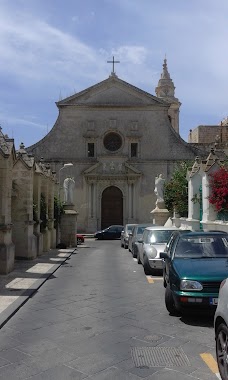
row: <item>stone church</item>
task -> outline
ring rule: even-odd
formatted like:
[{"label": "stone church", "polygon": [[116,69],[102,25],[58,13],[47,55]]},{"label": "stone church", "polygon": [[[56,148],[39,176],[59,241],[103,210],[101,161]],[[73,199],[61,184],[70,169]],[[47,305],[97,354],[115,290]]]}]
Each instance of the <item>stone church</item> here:
[{"label": "stone church", "polygon": [[[151,211],[155,206],[156,197],[154,193],[155,176],[162,174],[165,179],[169,179],[177,161],[194,160],[196,155],[201,155],[197,149],[184,141],[179,134],[179,111],[181,104],[175,96],[175,87],[168,71],[166,58],[165,58],[162,73],[155,90],[156,96],[146,92],[119,78],[113,70],[108,78],[84,90],[56,103],[59,113],[57,120],[50,132],[42,140],[26,149],[38,159],[50,163],[52,169],[56,171],[59,182],[59,197],[63,199],[62,189],[64,179],[69,176],[74,178],[75,183],[74,196],[74,202],[78,217],[78,231],[92,233],[111,224],[140,223],[151,221]],[[73,166],[65,165],[71,162]]]}]

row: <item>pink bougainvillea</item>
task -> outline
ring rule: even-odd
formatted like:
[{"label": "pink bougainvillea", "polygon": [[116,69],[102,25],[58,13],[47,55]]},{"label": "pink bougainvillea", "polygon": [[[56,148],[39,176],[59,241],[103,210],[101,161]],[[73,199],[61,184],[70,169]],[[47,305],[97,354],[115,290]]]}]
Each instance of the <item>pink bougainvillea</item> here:
[{"label": "pink bougainvillea", "polygon": [[226,167],[221,167],[215,172],[210,175],[210,180],[209,182],[211,190],[209,200],[209,202],[215,206],[216,211],[220,212],[223,211],[228,211],[228,168]]}]

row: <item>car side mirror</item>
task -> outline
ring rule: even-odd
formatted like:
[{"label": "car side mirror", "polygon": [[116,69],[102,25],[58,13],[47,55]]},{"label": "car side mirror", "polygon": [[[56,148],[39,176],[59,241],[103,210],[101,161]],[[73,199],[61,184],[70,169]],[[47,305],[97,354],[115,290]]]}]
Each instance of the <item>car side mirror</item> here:
[{"label": "car side mirror", "polygon": [[168,259],[171,257],[165,252],[160,252],[160,258],[164,259]]},{"label": "car side mirror", "polygon": [[131,231],[129,234],[129,236],[132,236],[133,235]]}]

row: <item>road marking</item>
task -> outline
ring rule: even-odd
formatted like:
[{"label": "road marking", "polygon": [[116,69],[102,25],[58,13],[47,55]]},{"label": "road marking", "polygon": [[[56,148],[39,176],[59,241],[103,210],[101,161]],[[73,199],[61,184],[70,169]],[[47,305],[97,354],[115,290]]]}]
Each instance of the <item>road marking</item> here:
[{"label": "road marking", "polygon": [[155,281],[158,280],[163,280],[163,278],[162,277],[158,277],[146,276],[148,283],[154,283],[154,279]]},{"label": "road marking", "polygon": [[200,355],[202,359],[207,365],[214,374],[221,380],[221,378],[219,374],[219,371],[218,366],[216,361],[211,354],[207,353],[202,353]]}]

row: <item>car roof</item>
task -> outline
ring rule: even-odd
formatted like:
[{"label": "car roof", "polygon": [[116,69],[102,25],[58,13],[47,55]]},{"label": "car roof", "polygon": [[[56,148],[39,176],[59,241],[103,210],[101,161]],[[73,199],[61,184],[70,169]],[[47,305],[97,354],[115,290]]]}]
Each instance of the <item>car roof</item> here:
[{"label": "car roof", "polygon": [[114,227],[123,227],[123,225],[111,225],[105,228]]},{"label": "car roof", "polygon": [[[222,236],[227,235],[228,237],[228,233],[220,231],[195,231],[187,232],[186,230],[186,235],[190,236],[191,237],[197,236],[195,237],[202,236]],[[183,236],[184,234],[182,231],[181,235]]]},{"label": "car roof", "polygon": [[156,230],[169,230],[176,231],[180,230],[176,227],[172,227],[158,226],[150,226],[152,227],[147,227],[146,230],[153,230],[151,231]]},{"label": "car roof", "polygon": [[142,224],[136,224],[136,227],[149,227],[156,226],[154,224],[150,223],[144,223]]}]

